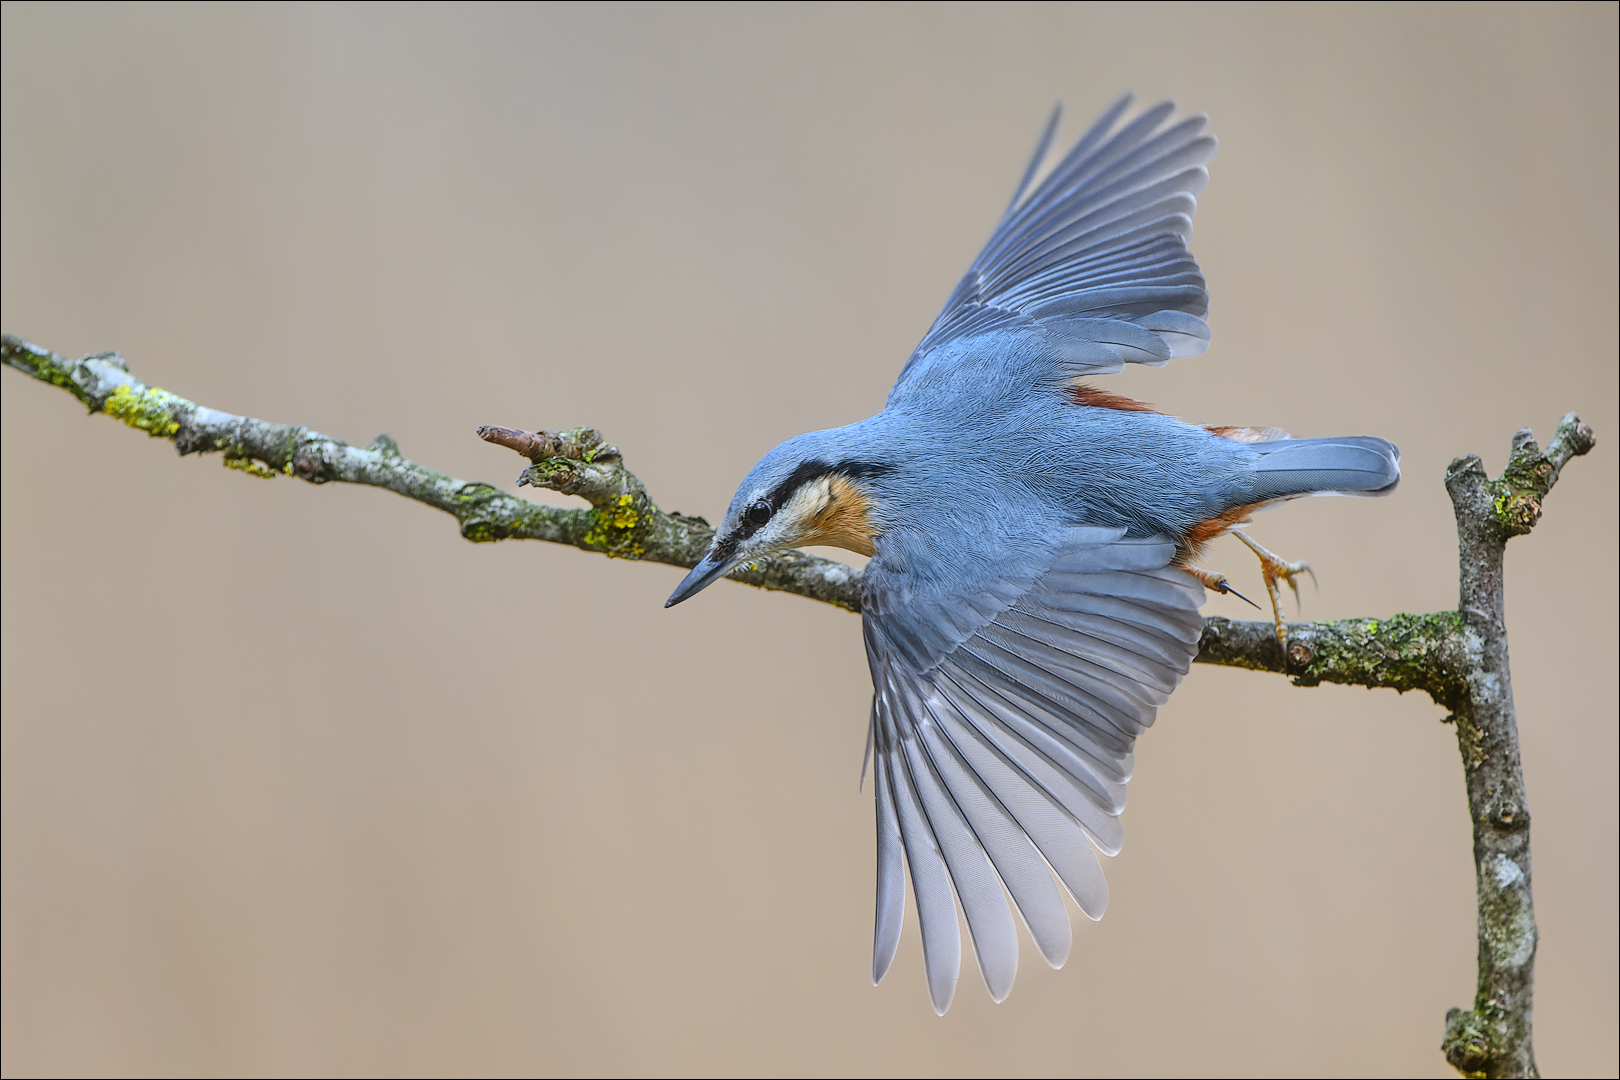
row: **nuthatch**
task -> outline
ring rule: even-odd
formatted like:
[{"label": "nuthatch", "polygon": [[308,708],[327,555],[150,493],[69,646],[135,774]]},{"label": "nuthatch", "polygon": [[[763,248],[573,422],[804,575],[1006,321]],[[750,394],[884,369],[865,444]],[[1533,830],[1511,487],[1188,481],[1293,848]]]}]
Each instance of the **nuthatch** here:
[{"label": "nuthatch", "polygon": [[[961,960],[955,891],[991,998],[1003,1001],[1015,978],[1019,947],[1005,886],[1046,961],[1060,967],[1071,948],[1071,926],[1053,874],[1089,918],[1102,917],[1108,889],[1092,848],[1116,855],[1135,741],[1188,670],[1198,648],[1205,586],[1231,592],[1224,576],[1194,566],[1201,547],[1272,503],[1310,494],[1387,494],[1399,483],[1398,448],[1377,437],[1294,439],[1281,430],[1194,426],[1076,380],[1203,353],[1209,340],[1206,284],[1186,242],[1215,141],[1202,114],[1163,127],[1175,106],[1162,102],[1118,128],[1131,96],[1115,103],[1037,184],[1059,116],[1055,112],[1001,222],[906,365],[880,414],[845,427],[802,435],[778,445],[746,476],[703,559],[668,598],[673,606],[738,566],[788,547],[837,545],[870,556],[863,583],[863,631],[875,690],[867,754],[874,766],[878,840],[874,983],[888,971],[900,937],[907,866],[918,910],[930,998],[941,1015],[952,1001]],[[1278,587],[1309,567],[1280,560],[1244,537],[1259,556],[1281,637]]]}]

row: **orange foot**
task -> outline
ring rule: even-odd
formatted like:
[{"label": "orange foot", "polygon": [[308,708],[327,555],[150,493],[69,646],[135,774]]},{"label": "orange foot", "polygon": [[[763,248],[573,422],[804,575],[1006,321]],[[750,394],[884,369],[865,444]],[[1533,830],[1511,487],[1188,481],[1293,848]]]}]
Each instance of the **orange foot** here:
[{"label": "orange foot", "polygon": [[1279,581],[1286,582],[1293,592],[1296,602],[1296,610],[1300,605],[1299,588],[1295,578],[1302,573],[1309,574],[1315,585],[1317,576],[1307,562],[1287,562],[1273,554],[1241,532],[1233,531],[1234,535],[1251,549],[1260,559],[1263,577],[1272,605],[1278,642],[1286,648],[1286,625],[1281,612]]}]

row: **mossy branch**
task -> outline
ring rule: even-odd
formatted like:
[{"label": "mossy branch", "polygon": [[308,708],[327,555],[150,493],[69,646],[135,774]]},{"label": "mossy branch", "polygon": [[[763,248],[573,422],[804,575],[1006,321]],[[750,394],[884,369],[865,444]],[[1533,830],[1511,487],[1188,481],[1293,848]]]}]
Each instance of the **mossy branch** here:
[{"label": "mossy branch", "polygon": [[[1545,454],[1526,429],[1514,434],[1510,460],[1501,477],[1488,479],[1477,456],[1454,460],[1445,479],[1459,526],[1460,597],[1458,611],[1288,625],[1285,650],[1271,623],[1207,618],[1197,661],[1289,675],[1299,687],[1330,683],[1424,691],[1443,707],[1456,725],[1473,821],[1479,904],[1479,985],[1473,1009],[1448,1013],[1443,1052],[1452,1064],[1469,1076],[1535,1076],[1529,1012],[1536,933],[1530,890],[1529,813],[1525,803],[1503,621],[1502,554],[1507,539],[1531,532],[1564,464],[1595,445],[1591,430],[1572,413],[1563,418]],[[223,413],[140,382],[115,352],[69,360],[11,335],[3,336],[4,364],[70,392],[89,409],[175,443],[179,453],[220,452],[226,465],[259,477],[292,476],[311,483],[346,482],[382,487],[453,515],[468,540],[532,539],[564,544],[614,557],[692,567],[702,558],[714,533],[705,520],[659,509],[613,447],[589,427],[554,433],[485,426],[478,435],[530,458],[518,482],[583,497],[589,509],[554,508],[509,495],[486,483],[461,481],[408,460],[386,433],[362,449],[308,429]],[[793,550],[730,574],[734,580],[861,611],[862,572],[846,565]]]},{"label": "mossy branch", "polygon": [[[291,476],[316,484],[342,481],[384,488],[453,515],[463,536],[475,542],[515,539],[543,540],[608,555],[690,568],[700,560],[714,534],[705,520],[660,510],[614,450],[588,427],[564,433],[556,455],[539,457],[518,481],[585,498],[590,508],[555,508],[510,495],[489,484],[459,480],[408,460],[386,433],[363,449],[301,426],[274,423],[217,411],[138,380],[116,352],[69,359],[7,334],[0,348],[6,365],[68,391],[93,413],[105,413],[151,435],[172,440],[181,454],[220,452],[227,466],[260,477]],[[858,612],[861,572],[840,562],[793,551],[733,572],[732,579],[763,588],[791,592]]]},{"label": "mossy branch", "polygon": [[1596,443],[1592,430],[1571,413],[1562,419],[1546,452],[1541,451],[1528,428],[1513,434],[1509,462],[1500,478],[1489,479],[1478,456],[1454,459],[1445,480],[1459,530],[1458,664],[1462,690],[1452,708],[1472,819],[1478,905],[1478,978],[1474,1008],[1450,1010],[1442,1049],[1449,1061],[1467,1076],[1537,1076],[1531,1029],[1534,960],[1538,941],[1531,886],[1530,817],[1524,787],[1509,662],[1503,582],[1503,559],[1507,540],[1530,532],[1541,516],[1543,502],[1570,458],[1588,453]]},{"label": "mossy branch", "polygon": [[1508,656],[1503,585],[1503,556],[1507,540],[1530,532],[1543,513],[1543,502],[1570,458],[1588,453],[1596,443],[1592,430],[1573,413],[1563,416],[1545,453],[1527,428],[1513,434],[1508,464],[1499,478],[1489,479],[1478,456],[1459,458],[1447,469],[1446,485],[1453,503],[1459,538],[1459,603],[1457,611],[1288,626],[1286,656],[1268,625],[1207,618],[1198,661],[1288,674],[1301,687],[1328,682],[1426,692],[1447,711],[1456,729],[1472,820],[1477,892],[1478,982],[1473,1009],[1450,1009],[1441,1048],[1448,1061],[1467,1077],[1536,1077],[1532,1032],[1533,967],[1538,939],[1531,887],[1530,816],[1525,795]]},{"label": "mossy branch", "polygon": [[1450,710],[1462,692],[1457,644],[1460,619],[1455,611],[1422,615],[1402,614],[1383,619],[1357,618],[1325,623],[1288,623],[1286,659],[1271,623],[1229,620],[1222,617],[1207,617],[1197,662],[1232,666],[1290,675],[1295,686],[1307,687],[1330,683],[1394,689],[1400,692],[1421,689]]}]

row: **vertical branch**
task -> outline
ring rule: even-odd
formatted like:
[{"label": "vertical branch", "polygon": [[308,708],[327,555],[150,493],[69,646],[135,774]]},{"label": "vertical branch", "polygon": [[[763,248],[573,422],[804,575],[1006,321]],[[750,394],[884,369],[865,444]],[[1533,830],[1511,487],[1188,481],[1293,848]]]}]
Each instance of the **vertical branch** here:
[{"label": "vertical branch", "polygon": [[1542,502],[1569,457],[1585,453],[1595,444],[1591,431],[1571,413],[1562,420],[1549,451],[1543,455],[1528,429],[1515,433],[1509,464],[1501,479],[1489,480],[1478,456],[1455,459],[1445,477],[1458,525],[1463,686],[1454,714],[1472,822],[1478,903],[1478,981],[1474,1008],[1449,1011],[1443,1049],[1448,1060],[1465,1075],[1485,1077],[1538,1077],[1532,1042],[1533,967],[1538,937],[1531,887],[1530,820],[1524,787],[1509,664],[1503,588],[1503,558],[1507,539],[1528,533],[1540,517]]}]

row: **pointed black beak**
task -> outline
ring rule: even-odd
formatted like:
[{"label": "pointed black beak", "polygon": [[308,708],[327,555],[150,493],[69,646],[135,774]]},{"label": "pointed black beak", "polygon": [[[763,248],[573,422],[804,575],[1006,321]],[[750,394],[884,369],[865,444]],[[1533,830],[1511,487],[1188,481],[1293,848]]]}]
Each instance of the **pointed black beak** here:
[{"label": "pointed black beak", "polygon": [[722,576],[732,567],[734,560],[725,558],[718,558],[711,550],[689,573],[671,594],[664,606],[671,607],[694,595]]}]

